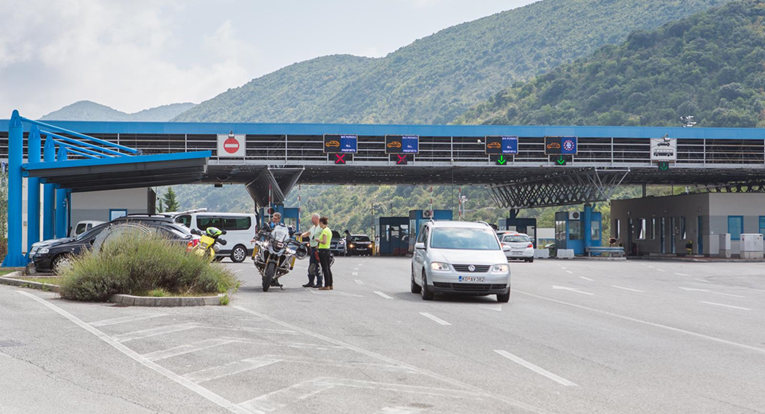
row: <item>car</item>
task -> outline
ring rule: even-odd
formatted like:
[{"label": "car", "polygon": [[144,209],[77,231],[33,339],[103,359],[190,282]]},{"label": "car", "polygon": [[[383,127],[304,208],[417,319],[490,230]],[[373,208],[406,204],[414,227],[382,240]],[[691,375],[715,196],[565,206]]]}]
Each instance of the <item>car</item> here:
[{"label": "car", "polygon": [[505,250],[506,255],[508,260],[523,260],[527,262],[534,262],[534,247],[528,235],[521,233],[512,231],[499,234],[501,242],[504,247],[509,247],[509,250]]},{"label": "car", "polygon": [[340,145],[340,143],[338,141],[334,140],[327,142],[326,146],[329,147],[339,147]]},{"label": "car", "polygon": [[181,225],[174,223],[171,217],[160,215],[128,215],[94,227],[74,238],[66,239],[39,248],[32,256],[30,251],[30,257],[33,262],[37,272],[56,272],[59,267],[92,246],[98,236],[105,230],[113,226],[128,223],[141,224],[146,226],[159,228],[162,233],[173,240],[184,243],[190,248],[198,238],[192,235],[188,229]]},{"label": "car", "polygon": [[392,141],[386,146],[389,148],[401,148],[402,146],[401,142],[397,141]]},{"label": "car", "polygon": [[253,246],[250,242],[257,233],[257,221],[254,214],[210,212],[206,211],[191,211],[171,214],[175,221],[191,229],[196,229],[203,232],[209,227],[215,227],[227,232],[221,239],[226,241],[226,245],[220,245],[220,249],[215,256],[218,260],[228,257],[235,263],[241,263],[248,257],[252,257]]},{"label": "car", "polygon": [[552,142],[547,145],[548,150],[549,149],[560,149],[561,147],[562,146],[558,143],[556,142]]},{"label": "car", "polygon": [[364,234],[358,234],[354,235],[351,235],[351,240],[347,250],[349,255],[371,255],[373,252],[373,243],[369,236]]},{"label": "car", "polygon": [[96,226],[100,225],[104,223],[103,221],[87,220],[82,220],[84,221],[79,221],[75,227],[71,229],[70,237],[75,237],[91,229]]},{"label": "car", "polygon": [[496,294],[498,302],[505,303],[509,301],[511,288],[510,281],[510,268],[503,248],[495,232],[489,224],[481,222],[430,221],[422,226],[417,241],[411,264],[411,292],[420,294],[423,300],[432,300],[435,294],[446,293],[469,295],[483,295]]},{"label": "car", "polygon": [[501,144],[498,142],[494,142],[487,144],[487,148],[493,149],[497,149],[501,148]]},{"label": "car", "polygon": [[341,255],[346,257],[348,254],[348,247],[345,239],[338,231],[332,230],[332,238],[330,242],[330,250],[333,255],[337,256]]}]

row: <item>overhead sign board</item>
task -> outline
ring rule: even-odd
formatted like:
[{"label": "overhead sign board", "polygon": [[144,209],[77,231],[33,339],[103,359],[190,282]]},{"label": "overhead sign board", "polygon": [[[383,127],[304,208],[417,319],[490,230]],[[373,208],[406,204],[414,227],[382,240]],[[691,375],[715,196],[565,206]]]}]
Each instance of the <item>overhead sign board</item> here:
[{"label": "overhead sign board", "polygon": [[336,135],[324,134],[323,147],[324,153],[356,153],[357,149],[358,135]]},{"label": "overhead sign board", "polygon": [[650,159],[653,161],[677,161],[677,140],[666,137],[664,138],[650,138],[650,152],[651,150]]},{"label": "overhead sign board", "polygon": [[242,134],[217,134],[217,153],[218,157],[232,157],[243,158],[246,154],[246,135]]},{"label": "overhead sign board", "polygon": [[545,146],[544,150],[546,155],[576,155],[578,150],[578,141],[577,137],[554,137],[546,136],[544,141]]},{"label": "overhead sign board", "polygon": [[518,154],[518,136],[485,136],[486,146],[486,154],[502,154],[506,155],[511,154]]},{"label": "overhead sign board", "polygon": [[417,154],[419,151],[419,136],[415,135],[385,135],[385,148],[386,154]]}]

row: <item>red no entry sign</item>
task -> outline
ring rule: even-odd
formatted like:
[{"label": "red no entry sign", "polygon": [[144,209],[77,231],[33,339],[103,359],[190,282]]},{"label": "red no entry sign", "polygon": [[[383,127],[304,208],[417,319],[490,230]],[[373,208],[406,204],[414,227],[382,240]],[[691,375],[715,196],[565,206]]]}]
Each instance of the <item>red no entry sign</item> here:
[{"label": "red no entry sign", "polygon": [[235,137],[228,137],[224,142],[224,149],[227,153],[231,154],[235,154],[239,149],[240,145],[238,141]]},{"label": "red no entry sign", "polygon": [[245,142],[246,136],[243,134],[236,134],[231,133],[227,134],[218,134],[218,146],[217,157],[246,157]]}]

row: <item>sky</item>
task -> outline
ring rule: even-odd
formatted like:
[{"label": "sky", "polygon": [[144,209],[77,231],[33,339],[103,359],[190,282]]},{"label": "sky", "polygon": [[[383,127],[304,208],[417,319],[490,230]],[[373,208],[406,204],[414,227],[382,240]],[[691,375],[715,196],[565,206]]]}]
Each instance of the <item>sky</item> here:
[{"label": "sky", "polygon": [[329,54],[349,54],[371,57],[382,57],[416,40],[451,26],[531,3],[536,0],[323,0],[319,1],[209,0],[54,0],[0,1],[0,119],[8,119],[14,108],[27,118],[37,118],[80,100],[94,101],[128,113],[175,102],[201,102],[258,77],[294,63]]}]

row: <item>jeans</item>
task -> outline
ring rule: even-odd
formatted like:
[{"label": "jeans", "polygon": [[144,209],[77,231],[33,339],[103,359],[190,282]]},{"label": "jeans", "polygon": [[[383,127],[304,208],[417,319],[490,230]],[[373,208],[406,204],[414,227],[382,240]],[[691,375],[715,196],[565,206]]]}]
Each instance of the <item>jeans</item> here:
[{"label": "jeans", "polygon": [[325,282],[325,286],[329,287],[333,286],[333,277],[330,266],[330,261],[331,253],[329,249],[318,249],[321,267],[324,274]]},{"label": "jeans", "polygon": [[316,257],[317,247],[310,247],[309,260],[308,274],[309,284],[313,285],[316,280],[315,286],[322,286],[323,280],[320,270],[320,264]]}]

